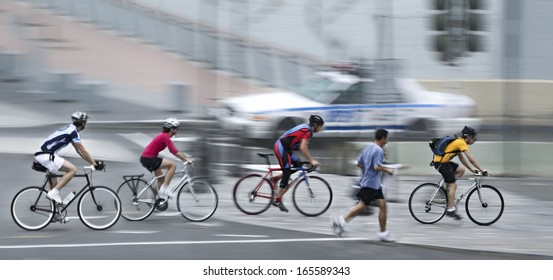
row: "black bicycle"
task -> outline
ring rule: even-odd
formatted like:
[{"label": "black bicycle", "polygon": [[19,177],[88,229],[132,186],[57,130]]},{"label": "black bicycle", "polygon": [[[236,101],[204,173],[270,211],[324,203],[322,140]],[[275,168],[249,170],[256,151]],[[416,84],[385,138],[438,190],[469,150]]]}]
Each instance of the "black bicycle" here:
[{"label": "black bicycle", "polygon": [[85,177],[87,183],[76,195],[63,203],[59,204],[47,197],[47,187],[51,182],[51,177],[62,177],[62,175],[47,173],[41,187],[33,186],[27,187],[18,192],[13,199],[11,205],[11,214],[14,221],[17,225],[24,229],[32,231],[43,229],[52,222],[58,222],[63,223],[67,215],[67,208],[71,205],[73,201],[80,197],[77,207],[79,218],[89,229],[100,230],[108,229],[116,223],[121,215],[121,203],[119,198],[115,192],[109,188],[102,186],[94,186],[92,183],[92,173],[95,167],[87,166],[82,169],[84,169],[84,174],[78,174],[74,177]]}]

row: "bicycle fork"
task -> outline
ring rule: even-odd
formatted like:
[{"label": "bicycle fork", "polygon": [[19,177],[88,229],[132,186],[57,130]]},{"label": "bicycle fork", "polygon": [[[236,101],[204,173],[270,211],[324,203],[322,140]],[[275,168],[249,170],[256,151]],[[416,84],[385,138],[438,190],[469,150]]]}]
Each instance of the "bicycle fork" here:
[{"label": "bicycle fork", "polygon": [[192,194],[192,197],[195,202],[199,202],[198,196],[196,194],[195,190],[192,186],[191,180],[188,180],[187,184],[186,182],[186,186],[188,186],[188,191],[189,189],[191,196]]},{"label": "bicycle fork", "polygon": [[90,190],[90,194],[92,198],[92,200],[96,206],[96,208],[98,211],[102,211],[103,207],[102,205],[97,202],[96,198],[94,193],[95,187],[92,187],[91,185]]},{"label": "bicycle fork", "polygon": [[477,185],[476,187],[479,200],[482,206],[482,207],[486,208],[488,207],[488,203],[484,202],[484,200],[480,189],[480,185]]},{"label": "bicycle fork", "polygon": [[[315,195],[313,191],[310,186],[309,179],[308,181],[308,176],[304,176],[306,184],[306,186],[309,196],[310,199],[314,199],[315,197]],[[297,181],[300,177],[297,177],[299,178],[296,178]]]}]

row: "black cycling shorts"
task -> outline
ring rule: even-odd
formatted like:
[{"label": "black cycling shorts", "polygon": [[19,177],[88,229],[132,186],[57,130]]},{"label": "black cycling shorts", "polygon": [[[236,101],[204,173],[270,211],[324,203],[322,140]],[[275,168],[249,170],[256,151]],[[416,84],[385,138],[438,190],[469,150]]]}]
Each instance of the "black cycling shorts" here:
[{"label": "black cycling shorts", "polygon": [[456,182],[455,174],[454,174],[457,169],[459,165],[457,163],[453,162],[449,162],[445,163],[435,163],[434,167],[436,168],[443,177],[445,183],[452,183]]},{"label": "black cycling shorts", "polygon": [[153,158],[140,157],[140,162],[142,165],[144,167],[151,172],[152,172],[158,169],[161,165],[163,159],[159,157]]},{"label": "black cycling shorts", "polygon": [[372,201],[378,199],[384,199],[383,192],[382,194],[382,189],[378,189],[378,190],[371,188],[361,188],[357,194],[356,197],[360,200],[366,205],[368,206],[371,202]]}]

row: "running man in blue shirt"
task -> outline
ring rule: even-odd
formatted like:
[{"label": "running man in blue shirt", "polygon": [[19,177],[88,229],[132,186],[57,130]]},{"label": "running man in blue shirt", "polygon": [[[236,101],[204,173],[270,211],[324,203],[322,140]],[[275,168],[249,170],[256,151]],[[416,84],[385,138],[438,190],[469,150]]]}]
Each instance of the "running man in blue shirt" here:
[{"label": "running man in blue shirt", "polygon": [[382,171],[392,175],[394,174],[394,169],[383,166],[384,160],[384,151],[383,147],[388,143],[388,131],[384,129],[378,129],[375,133],[375,140],[364,149],[358,158],[357,162],[357,166],[362,169],[362,176],[360,182],[361,187],[357,195],[359,199],[359,203],[348,210],[346,214],[332,219],[332,227],[334,232],[341,238],[347,224],[369,206],[370,202],[374,200],[380,209],[378,220],[379,220],[380,230],[377,234],[378,239],[382,241],[393,241],[391,234],[386,230],[387,216],[387,207],[382,190]]}]

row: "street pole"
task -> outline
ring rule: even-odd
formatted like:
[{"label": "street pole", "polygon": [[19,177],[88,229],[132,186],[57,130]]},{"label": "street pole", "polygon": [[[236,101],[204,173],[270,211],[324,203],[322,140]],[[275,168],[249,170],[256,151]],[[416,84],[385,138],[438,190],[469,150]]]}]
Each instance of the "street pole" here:
[{"label": "street pole", "polygon": [[520,78],[520,56],[521,48],[520,44],[521,40],[521,10],[523,5],[523,1],[515,0],[506,0],[504,3],[504,17],[503,21],[504,31],[503,43],[504,49],[502,62],[504,62],[503,70],[504,90],[504,109],[503,132],[504,144],[503,148],[504,162],[504,169],[506,174],[521,175],[521,156],[520,135],[521,131],[520,120],[520,90],[518,81]]}]

